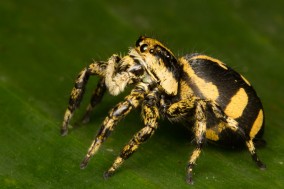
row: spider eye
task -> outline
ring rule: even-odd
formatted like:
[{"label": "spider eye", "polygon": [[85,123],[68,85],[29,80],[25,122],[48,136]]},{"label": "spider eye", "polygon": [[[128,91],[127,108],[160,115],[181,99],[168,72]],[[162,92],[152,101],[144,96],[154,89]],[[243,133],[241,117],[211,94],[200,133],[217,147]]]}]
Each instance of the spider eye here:
[{"label": "spider eye", "polygon": [[147,44],[143,44],[142,46],[141,44],[140,50],[142,53],[146,51],[148,47],[148,45]]}]

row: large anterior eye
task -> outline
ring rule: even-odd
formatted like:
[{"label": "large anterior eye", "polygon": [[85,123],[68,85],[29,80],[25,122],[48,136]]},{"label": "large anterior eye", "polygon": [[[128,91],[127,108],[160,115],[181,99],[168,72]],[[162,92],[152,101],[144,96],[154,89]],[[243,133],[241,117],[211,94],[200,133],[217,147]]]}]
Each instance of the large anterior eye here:
[{"label": "large anterior eye", "polygon": [[142,53],[146,51],[148,47],[148,45],[147,44],[143,44],[142,46],[141,44],[140,50]]}]

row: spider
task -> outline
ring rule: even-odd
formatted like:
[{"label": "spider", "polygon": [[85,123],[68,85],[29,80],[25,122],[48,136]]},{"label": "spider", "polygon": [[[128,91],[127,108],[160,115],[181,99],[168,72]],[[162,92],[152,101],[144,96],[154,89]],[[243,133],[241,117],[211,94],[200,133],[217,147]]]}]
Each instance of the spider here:
[{"label": "spider", "polygon": [[123,163],[128,158],[137,150],[139,146],[151,137],[158,128],[158,119],[163,116],[173,122],[183,122],[185,126],[191,130],[194,136],[195,148],[189,158],[186,171],[186,182],[192,184],[193,169],[204,145],[207,140],[230,146],[245,145],[259,168],[266,169],[265,164],[261,162],[257,155],[254,140],[257,139],[261,140],[264,130],[264,114],[261,102],[251,84],[241,75],[217,59],[201,54],[188,54],[177,59],[171,51],[156,39],[142,36],[137,41],[135,47],[131,48],[126,56],[121,57],[115,54],[106,61],[100,61],[92,63],[81,71],[77,78],[69,100],[69,105],[66,111],[61,129],[61,134],[66,135],[68,131],[68,123],[81,102],[89,76],[98,75],[100,79],[83,118],[83,122],[88,122],[92,110],[101,100],[106,91],[115,96],[123,92],[128,85],[133,84],[134,88],[123,100],[110,110],[81,164],[82,169],[86,167],[90,159],[98,150],[114,129],[118,122],[134,109],[141,106],[142,115],[144,126],[141,130],[137,132],[123,149],[112,165],[104,174],[104,178],[110,178]]}]

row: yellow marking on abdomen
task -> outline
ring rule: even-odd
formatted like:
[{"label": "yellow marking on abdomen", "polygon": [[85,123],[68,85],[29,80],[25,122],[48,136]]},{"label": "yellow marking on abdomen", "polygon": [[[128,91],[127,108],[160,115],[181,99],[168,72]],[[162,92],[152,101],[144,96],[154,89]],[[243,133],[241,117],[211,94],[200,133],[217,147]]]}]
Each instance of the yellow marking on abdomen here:
[{"label": "yellow marking on abdomen", "polygon": [[240,88],[236,94],[231,98],[230,102],[227,106],[225,110],[225,113],[229,116],[235,119],[240,117],[242,114],[248,103],[248,96],[246,92],[243,88]]},{"label": "yellow marking on abdomen", "polygon": [[206,131],[206,138],[214,141],[218,141],[219,139],[218,133],[217,135],[216,132],[213,130],[209,129],[207,130]]},{"label": "yellow marking on abdomen", "polygon": [[204,55],[198,55],[193,57],[189,60],[203,59],[211,61],[218,64],[218,65],[224,69],[228,70],[228,69],[224,63],[217,59]]},{"label": "yellow marking on abdomen", "polygon": [[206,138],[214,141],[218,141],[220,138],[219,139],[219,135],[225,128],[226,130],[226,124],[228,123],[220,122],[219,124],[211,128],[206,130]]},{"label": "yellow marking on abdomen", "polygon": [[247,85],[251,86],[251,85],[247,79],[242,75],[240,75],[242,79],[246,82]]},{"label": "yellow marking on abdomen", "polygon": [[194,71],[188,63],[184,58],[181,58],[180,61],[183,65],[185,71],[194,83],[195,84],[206,99],[209,99],[213,101],[217,101],[216,100],[219,96],[219,92],[217,86],[215,85],[211,82],[207,82],[201,78],[196,75]]},{"label": "yellow marking on abdomen", "polygon": [[250,132],[250,138],[254,138],[257,133],[258,133],[262,126],[263,122],[263,112],[262,108],[259,112],[257,117],[254,122]]}]

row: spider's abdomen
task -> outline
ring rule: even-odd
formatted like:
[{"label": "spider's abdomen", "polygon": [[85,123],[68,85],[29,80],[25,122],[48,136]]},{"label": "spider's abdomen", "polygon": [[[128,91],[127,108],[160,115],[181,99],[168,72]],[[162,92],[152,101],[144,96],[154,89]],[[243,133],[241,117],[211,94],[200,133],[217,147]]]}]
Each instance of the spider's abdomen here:
[{"label": "spider's abdomen", "polygon": [[[236,120],[240,126],[250,138],[261,137],[263,133],[264,123],[264,114],[261,102],[251,84],[241,75],[218,60],[205,55],[195,54],[190,55],[186,55],[179,60],[183,67],[183,75],[181,76],[180,89],[180,94],[181,98],[186,98],[186,93],[192,93],[196,96],[202,99],[210,100],[220,106],[226,115]],[[241,139],[236,134],[226,130],[221,124],[214,121],[210,123],[212,119],[208,119],[206,137],[207,138],[214,141],[218,141],[228,143],[238,143]]]}]

